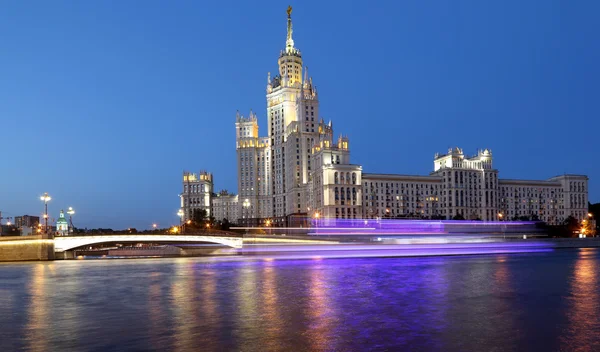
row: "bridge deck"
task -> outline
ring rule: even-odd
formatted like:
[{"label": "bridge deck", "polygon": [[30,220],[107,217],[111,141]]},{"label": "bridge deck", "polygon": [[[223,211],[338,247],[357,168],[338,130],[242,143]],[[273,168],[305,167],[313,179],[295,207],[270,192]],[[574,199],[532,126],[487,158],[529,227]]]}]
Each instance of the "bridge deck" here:
[{"label": "bridge deck", "polygon": [[130,242],[141,243],[145,242],[154,243],[158,242],[187,243],[214,243],[236,248],[242,248],[244,240],[240,237],[197,235],[176,235],[154,234],[125,234],[123,235],[102,235],[80,236],[65,236],[55,237],[54,242],[55,252],[62,252],[76,248],[93,244],[117,242]]}]

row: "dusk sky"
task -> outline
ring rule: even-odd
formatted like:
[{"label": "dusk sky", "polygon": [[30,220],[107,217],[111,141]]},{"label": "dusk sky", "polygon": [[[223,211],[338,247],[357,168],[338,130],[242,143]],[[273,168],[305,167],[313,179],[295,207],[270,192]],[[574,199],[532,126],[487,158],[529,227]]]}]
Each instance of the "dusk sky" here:
[{"label": "dusk sky", "polygon": [[[216,188],[237,192],[235,145],[235,110],[247,115],[251,108],[259,115],[260,135],[267,135],[265,90],[268,72],[276,73],[279,51],[285,47],[287,2],[279,1],[4,1],[0,7],[0,151],[2,155],[0,178],[0,209],[4,216],[40,215],[44,208],[39,196],[47,191],[53,198],[49,205],[52,218],[70,205],[76,209],[74,221],[76,227],[149,228],[154,221],[163,227],[177,223],[182,170],[213,172]],[[600,170],[597,139],[600,113],[600,33],[598,22],[599,1],[397,1],[343,2],[306,0],[291,1],[295,43],[319,91],[322,117],[333,122],[335,134],[349,135],[352,162],[363,165],[363,172],[380,173],[427,174],[433,169],[433,155],[456,145],[473,155],[479,147],[492,149],[500,178],[544,179],[563,173],[588,174],[590,201],[600,202]]]}]

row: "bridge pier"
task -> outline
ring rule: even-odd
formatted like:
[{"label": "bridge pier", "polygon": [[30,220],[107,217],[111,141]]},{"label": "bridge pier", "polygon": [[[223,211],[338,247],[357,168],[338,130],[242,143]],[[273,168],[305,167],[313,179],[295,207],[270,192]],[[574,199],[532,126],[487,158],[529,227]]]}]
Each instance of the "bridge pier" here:
[{"label": "bridge pier", "polygon": [[55,252],[55,260],[64,260],[73,259],[75,258],[73,249],[68,251],[59,252]]},{"label": "bridge pier", "polygon": [[32,236],[13,236],[0,238],[0,261],[41,261],[54,260],[54,243],[52,239],[44,238],[38,235]]}]

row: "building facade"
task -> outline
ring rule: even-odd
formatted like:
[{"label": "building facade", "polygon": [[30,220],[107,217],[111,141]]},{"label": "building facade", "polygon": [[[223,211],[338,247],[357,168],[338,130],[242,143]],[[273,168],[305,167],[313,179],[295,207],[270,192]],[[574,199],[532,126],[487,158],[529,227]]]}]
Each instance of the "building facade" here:
[{"label": "building facade", "polygon": [[367,218],[408,218],[451,219],[455,218],[474,219],[489,221],[510,220],[539,220],[551,224],[559,224],[569,216],[582,220],[587,217],[587,189],[588,177],[581,175],[564,175],[553,177],[547,180],[511,180],[498,178],[498,170],[493,168],[493,159],[491,150],[478,151],[473,157],[466,156],[460,148],[450,148],[446,154],[436,154],[434,158],[434,171],[428,176],[364,174],[362,178],[364,192],[362,217]]},{"label": "building facade", "polygon": [[65,217],[63,210],[61,210],[59,216],[59,217],[56,223],[56,233],[57,235],[64,236],[68,235],[69,231],[69,226],[68,222]]},{"label": "building facade", "polygon": [[571,215],[581,220],[587,215],[587,177],[580,175],[563,175],[540,181],[504,180],[498,178],[498,170],[493,167],[492,151],[484,149],[469,157],[459,148],[450,148],[447,153],[434,155],[434,167],[430,175],[416,176],[363,173],[362,166],[350,163],[349,138],[341,135],[335,139],[332,121],[326,123],[319,113],[319,94],[305,67],[301,51],[294,45],[291,12],[288,8],[286,43],[277,60],[278,74],[272,77],[268,72],[266,89],[267,111],[267,137],[259,137],[258,116],[253,112],[247,117],[236,114],[236,143],[238,168],[239,216],[243,223],[251,225],[264,225],[267,220],[275,226],[293,226],[295,218],[349,219],[366,218],[402,218],[506,220],[521,219],[539,219],[555,225]]},{"label": "building facade", "polygon": [[222,190],[212,198],[212,209],[213,217],[218,221],[222,221],[226,219],[231,223],[237,224],[239,217],[239,199],[238,195],[231,194],[226,191],[228,190]]},{"label": "building facade", "polygon": [[238,191],[239,199],[244,200],[238,203],[238,214],[245,224],[256,224],[256,220],[269,218],[273,216],[273,206],[271,168],[272,162],[271,139],[266,137],[259,137],[258,132],[258,124],[256,115],[251,111],[247,118],[237,113],[236,118],[236,144],[238,171]]},{"label": "building facade", "polygon": [[[238,182],[240,215],[249,224],[264,224],[267,220],[275,226],[282,226],[293,223],[295,218],[304,218],[317,215],[323,212],[334,217],[336,210],[340,214],[360,216],[361,193],[360,188],[360,166],[349,164],[348,137],[341,137],[335,142],[331,120],[327,124],[319,114],[319,98],[317,89],[303,64],[302,53],[294,46],[291,7],[287,17],[287,32],[285,49],[281,51],[277,61],[278,73],[272,77],[268,72],[266,89],[267,111],[267,137],[259,137],[257,117],[252,111],[247,118],[236,114],[236,143],[238,163]],[[353,178],[357,183],[350,187],[350,183]]]},{"label": "building facade", "polygon": [[213,177],[211,173],[204,171],[200,171],[198,174],[185,171],[183,172],[182,187],[182,193],[180,194],[181,208],[183,212],[182,220],[185,221],[193,218],[194,211],[202,210],[206,211],[207,218],[208,217],[212,216],[211,207],[211,203],[213,188]]},{"label": "building facade", "polygon": [[40,222],[40,218],[37,216],[23,215],[25,216],[17,216],[14,218],[15,224],[16,227],[19,228],[28,227],[32,228],[37,226]]}]

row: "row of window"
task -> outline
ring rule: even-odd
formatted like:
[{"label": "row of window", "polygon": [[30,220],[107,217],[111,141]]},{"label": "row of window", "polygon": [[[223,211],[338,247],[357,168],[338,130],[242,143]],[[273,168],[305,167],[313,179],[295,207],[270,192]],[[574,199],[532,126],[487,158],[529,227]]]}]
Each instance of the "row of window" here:
[{"label": "row of window", "polygon": [[[189,193],[204,193],[209,191],[209,187],[204,184],[199,184],[201,185],[189,185]],[[188,185],[186,184],[184,184],[184,193],[188,193]]]}]

